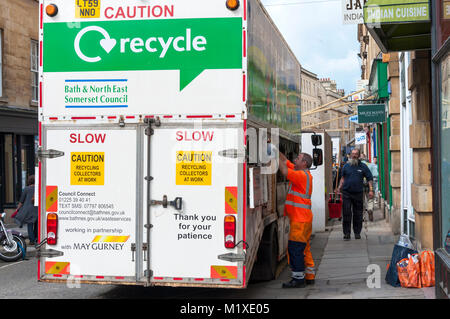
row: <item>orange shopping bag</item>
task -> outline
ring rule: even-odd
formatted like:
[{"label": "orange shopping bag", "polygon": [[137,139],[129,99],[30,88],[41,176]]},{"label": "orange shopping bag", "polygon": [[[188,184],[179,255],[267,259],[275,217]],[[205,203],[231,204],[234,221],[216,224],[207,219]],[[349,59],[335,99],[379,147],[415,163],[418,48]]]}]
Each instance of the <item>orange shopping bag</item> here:
[{"label": "orange shopping bag", "polygon": [[420,255],[420,263],[421,279],[421,283],[423,287],[431,287],[435,285],[435,263],[434,252],[430,251],[423,251]]},{"label": "orange shopping bag", "polygon": [[408,262],[408,258],[403,258],[405,259],[401,259],[397,264],[397,271],[399,280],[402,287],[407,287],[409,280],[407,268]]},{"label": "orange shopping bag", "polygon": [[419,255],[417,254],[409,254],[408,257],[401,260],[397,263],[397,267],[400,283],[402,287],[411,288],[421,288],[420,270]]}]

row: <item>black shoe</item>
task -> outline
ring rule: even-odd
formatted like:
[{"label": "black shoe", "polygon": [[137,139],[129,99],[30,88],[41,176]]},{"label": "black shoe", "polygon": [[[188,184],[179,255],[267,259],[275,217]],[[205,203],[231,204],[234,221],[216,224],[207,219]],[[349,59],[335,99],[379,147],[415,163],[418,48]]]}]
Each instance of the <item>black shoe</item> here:
[{"label": "black shoe", "polygon": [[314,285],[315,284],[315,280],[313,279],[308,280],[310,279],[306,279],[306,285]]},{"label": "black shoe", "polygon": [[350,240],[350,234],[345,234],[347,235],[344,235],[343,239],[346,241]]},{"label": "black shoe", "polygon": [[359,234],[355,234],[355,239],[361,239],[361,235]]},{"label": "black shoe", "polygon": [[291,279],[291,281],[282,284],[282,288],[302,288],[306,287],[305,279],[295,280],[297,279]]}]

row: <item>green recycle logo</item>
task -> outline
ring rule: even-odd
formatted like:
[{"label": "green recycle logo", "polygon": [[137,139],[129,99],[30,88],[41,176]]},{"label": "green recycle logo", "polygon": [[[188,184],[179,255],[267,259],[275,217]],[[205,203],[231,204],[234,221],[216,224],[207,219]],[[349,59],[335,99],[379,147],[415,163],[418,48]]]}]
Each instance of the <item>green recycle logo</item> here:
[{"label": "green recycle logo", "polygon": [[191,19],[112,21],[92,23],[80,23],[80,28],[70,28],[67,23],[48,23],[44,25],[44,72],[142,71],[155,70],[180,70],[180,80],[179,87],[181,91],[206,69],[242,69],[242,20],[238,18],[218,18],[216,19]]}]

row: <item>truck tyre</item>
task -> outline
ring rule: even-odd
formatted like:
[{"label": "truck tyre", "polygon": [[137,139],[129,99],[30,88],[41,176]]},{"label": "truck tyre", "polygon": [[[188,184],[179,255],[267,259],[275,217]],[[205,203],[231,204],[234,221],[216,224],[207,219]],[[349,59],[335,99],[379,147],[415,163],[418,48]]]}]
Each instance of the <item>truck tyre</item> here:
[{"label": "truck tyre", "polygon": [[257,255],[257,259],[254,266],[251,277],[251,280],[260,281],[266,281],[275,279],[276,271],[278,264],[278,240],[276,223],[272,223],[265,228],[258,251]]}]

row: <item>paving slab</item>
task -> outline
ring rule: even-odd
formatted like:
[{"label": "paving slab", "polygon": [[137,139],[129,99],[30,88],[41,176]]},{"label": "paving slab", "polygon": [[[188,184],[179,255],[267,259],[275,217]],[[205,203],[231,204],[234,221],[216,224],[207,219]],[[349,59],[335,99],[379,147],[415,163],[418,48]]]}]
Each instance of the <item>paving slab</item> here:
[{"label": "paving slab", "polygon": [[375,215],[378,220],[374,222],[365,222],[361,240],[355,240],[353,234],[350,241],[343,241],[342,225],[336,221],[328,227],[330,231],[327,244],[325,248],[316,273],[316,286],[310,289],[307,299],[334,299],[338,298],[349,299],[389,299],[393,298],[414,299],[424,299],[426,294],[432,296],[431,290],[417,289],[410,289],[390,286],[385,282],[386,266],[390,261],[393,248],[399,237],[393,235],[389,225],[384,220],[380,220],[382,213],[375,211]]}]

